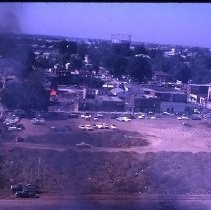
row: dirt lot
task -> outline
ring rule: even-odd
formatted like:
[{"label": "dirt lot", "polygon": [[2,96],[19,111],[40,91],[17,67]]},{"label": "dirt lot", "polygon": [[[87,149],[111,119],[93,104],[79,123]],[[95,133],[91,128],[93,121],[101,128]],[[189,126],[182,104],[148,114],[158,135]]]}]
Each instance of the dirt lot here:
[{"label": "dirt lot", "polygon": [[[81,131],[77,125],[95,123],[78,119],[74,119],[51,121],[47,121],[45,126],[37,125],[32,125],[29,120],[24,119],[21,123],[25,125],[26,129],[20,132],[16,132],[15,135],[21,135],[26,139],[25,142],[15,143],[14,138],[1,139],[1,146],[0,195],[3,197],[15,197],[9,191],[9,186],[13,183],[21,182],[26,183],[33,183],[37,180],[43,189],[47,190],[49,195],[57,194],[62,195],[87,194],[129,194],[148,193],[152,194],[156,193],[163,194],[204,194],[211,193],[211,155],[210,151],[211,141],[211,134],[210,132],[211,122],[207,121],[191,121],[192,127],[186,127],[182,125],[183,121],[172,119],[134,120],[131,122],[117,122],[116,120],[106,119],[101,121],[118,126],[116,130],[107,130]],[[82,141],[90,144],[94,147],[87,149],[77,149],[75,144]],[[65,127],[66,125],[70,126],[71,130],[63,130],[59,132],[54,132],[50,130],[50,126]]]}]

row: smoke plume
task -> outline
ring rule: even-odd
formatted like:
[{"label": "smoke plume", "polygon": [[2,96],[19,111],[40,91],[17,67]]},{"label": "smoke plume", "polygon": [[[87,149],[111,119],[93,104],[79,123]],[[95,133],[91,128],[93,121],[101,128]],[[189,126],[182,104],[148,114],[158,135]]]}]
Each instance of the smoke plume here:
[{"label": "smoke plume", "polygon": [[0,3],[0,33],[20,33],[21,31],[21,25],[20,16],[22,12],[22,6],[21,4],[9,3]]}]

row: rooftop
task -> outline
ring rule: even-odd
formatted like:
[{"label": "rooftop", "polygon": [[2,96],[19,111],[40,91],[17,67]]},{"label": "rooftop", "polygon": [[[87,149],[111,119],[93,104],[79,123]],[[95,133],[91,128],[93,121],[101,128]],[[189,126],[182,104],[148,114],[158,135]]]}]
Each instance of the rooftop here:
[{"label": "rooftop", "polygon": [[103,101],[109,101],[122,102],[122,101],[119,97],[111,96],[98,96],[97,99],[99,99]]},{"label": "rooftop", "polygon": [[173,76],[165,72],[161,71],[155,71],[154,74],[155,75],[168,76]]},{"label": "rooftop", "polygon": [[186,85],[195,86],[203,86],[210,87],[211,86],[211,82],[210,84],[188,84]]}]

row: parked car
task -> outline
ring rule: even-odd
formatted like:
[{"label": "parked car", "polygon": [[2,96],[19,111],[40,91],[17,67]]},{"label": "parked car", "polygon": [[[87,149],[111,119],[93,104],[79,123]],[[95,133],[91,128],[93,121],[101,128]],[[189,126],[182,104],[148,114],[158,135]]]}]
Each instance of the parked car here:
[{"label": "parked car", "polygon": [[122,122],[130,122],[132,120],[130,118],[126,117],[119,117],[115,119]]},{"label": "parked car", "polygon": [[199,110],[197,109],[195,109],[193,110],[194,114],[201,114]]},{"label": "parked car", "polygon": [[97,123],[96,125],[95,123],[95,128],[102,129],[103,129],[103,124],[99,123]]},{"label": "parked car", "polygon": [[131,114],[125,114],[121,117],[126,117],[132,119],[136,119],[135,115]]},{"label": "parked car", "polygon": [[57,131],[57,127],[53,126],[51,126],[50,129],[52,131]]},{"label": "parked car", "polygon": [[24,190],[32,191],[36,193],[41,193],[40,188],[37,186],[32,184],[28,184],[24,186]]},{"label": "parked car", "polygon": [[19,136],[16,140],[16,142],[23,142],[24,140],[24,138],[20,137]]},{"label": "parked car", "polygon": [[86,142],[82,142],[78,144],[76,144],[77,147],[84,148],[91,148],[91,145],[89,144],[84,143]]},{"label": "parked car", "polygon": [[99,119],[104,119],[104,115],[100,114],[97,114],[95,117]]},{"label": "parked car", "polygon": [[176,118],[179,120],[186,120],[190,119],[186,116],[180,116]]},{"label": "parked car", "polygon": [[15,126],[9,126],[8,129],[8,131],[18,131],[22,130],[22,129]]},{"label": "parked car", "polygon": [[15,195],[16,195],[17,198],[39,198],[39,195],[34,191],[28,190],[24,190],[22,191],[17,191]]},{"label": "parked car", "polygon": [[18,184],[14,185],[10,185],[12,186],[10,187],[12,192],[22,191],[23,189],[23,184]]},{"label": "parked car", "polygon": [[15,122],[8,122],[3,124],[7,125],[5,126],[16,126],[18,124]]},{"label": "parked car", "polygon": [[38,124],[41,125],[45,124],[45,120],[43,118],[37,119],[39,118],[34,118],[30,121],[34,124]]},{"label": "parked car", "polygon": [[186,122],[182,124],[185,126],[189,127],[193,126],[189,123]]},{"label": "parked car", "polygon": [[23,124],[16,124],[16,127],[22,129],[22,130],[26,128],[25,127]]},{"label": "parked car", "polygon": [[83,125],[79,125],[78,127],[83,130],[85,130],[85,126]]},{"label": "parked car", "polygon": [[18,117],[16,118],[12,118],[14,119],[7,118],[4,122],[4,124],[8,125],[15,124],[19,122],[19,118]]},{"label": "parked car", "polygon": [[103,128],[106,129],[110,129],[110,126],[108,124],[104,123],[103,124]]},{"label": "parked car", "polygon": [[93,126],[91,125],[85,125],[85,130],[89,130],[89,131],[93,130]]},{"label": "parked car", "polygon": [[116,129],[117,128],[116,125],[110,125],[111,130],[112,129]]},{"label": "parked car", "polygon": [[82,114],[81,117],[83,119],[90,119],[91,117],[91,115],[89,114]]},{"label": "parked car", "polygon": [[145,115],[143,114],[144,115],[140,115],[136,118],[141,119],[145,119]]},{"label": "parked car", "polygon": [[163,112],[163,115],[170,115],[170,113],[168,112]]},{"label": "parked car", "polygon": [[71,113],[67,116],[70,118],[78,118],[78,115],[73,113]]},{"label": "parked car", "polygon": [[154,115],[154,112],[149,111],[148,114],[149,115]]}]

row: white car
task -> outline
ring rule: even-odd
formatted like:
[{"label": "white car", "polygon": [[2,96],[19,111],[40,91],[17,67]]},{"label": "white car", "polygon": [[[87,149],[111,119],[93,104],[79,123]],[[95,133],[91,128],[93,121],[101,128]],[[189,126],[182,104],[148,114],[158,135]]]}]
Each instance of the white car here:
[{"label": "white car", "polygon": [[140,115],[139,114],[138,119],[145,119],[145,115]]},{"label": "white car", "polygon": [[119,117],[115,119],[122,122],[130,122],[132,120],[130,118],[126,117]]},{"label": "white car", "polygon": [[116,129],[116,126],[114,125],[110,125],[111,130],[112,129]]},{"label": "white car", "polygon": [[90,119],[91,117],[91,115],[83,114],[81,116],[82,119]]},{"label": "white car", "polygon": [[103,124],[98,123],[94,126],[99,129],[103,129]]},{"label": "white car", "polygon": [[164,115],[170,115],[170,113],[168,112],[163,112]]},{"label": "white car", "polygon": [[200,114],[200,111],[197,109],[195,109],[193,110],[195,114]]},{"label": "white car", "polygon": [[85,130],[93,130],[93,126],[91,125],[85,125]]},{"label": "white car", "polygon": [[85,130],[85,126],[83,125],[79,125],[78,127],[83,130]]},{"label": "white car", "polygon": [[103,124],[103,128],[105,129],[109,129],[110,127],[108,124],[104,123]]},{"label": "white car", "polygon": [[91,145],[89,144],[84,143],[86,142],[82,142],[78,144],[76,144],[77,147],[84,148],[91,148]]},{"label": "white car", "polygon": [[45,124],[45,120],[41,118],[41,119],[34,118],[30,121],[34,124]]},{"label": "white car", "polygon": [[16,117],[12,119],[8,118],[4,121],[4,124],[8,125],[11,124],[18,123],[19,121],[19,117]]},{"label": "white car", "polygon": [[186,120],[190,119],[186,116],[180,116],[176,118],[179,120]]},{"label": "white car", "polygon": [[8,131],[14,131],[23,130],[21,128],[14,126],[10,126],[9,128],[8,126]]}]

